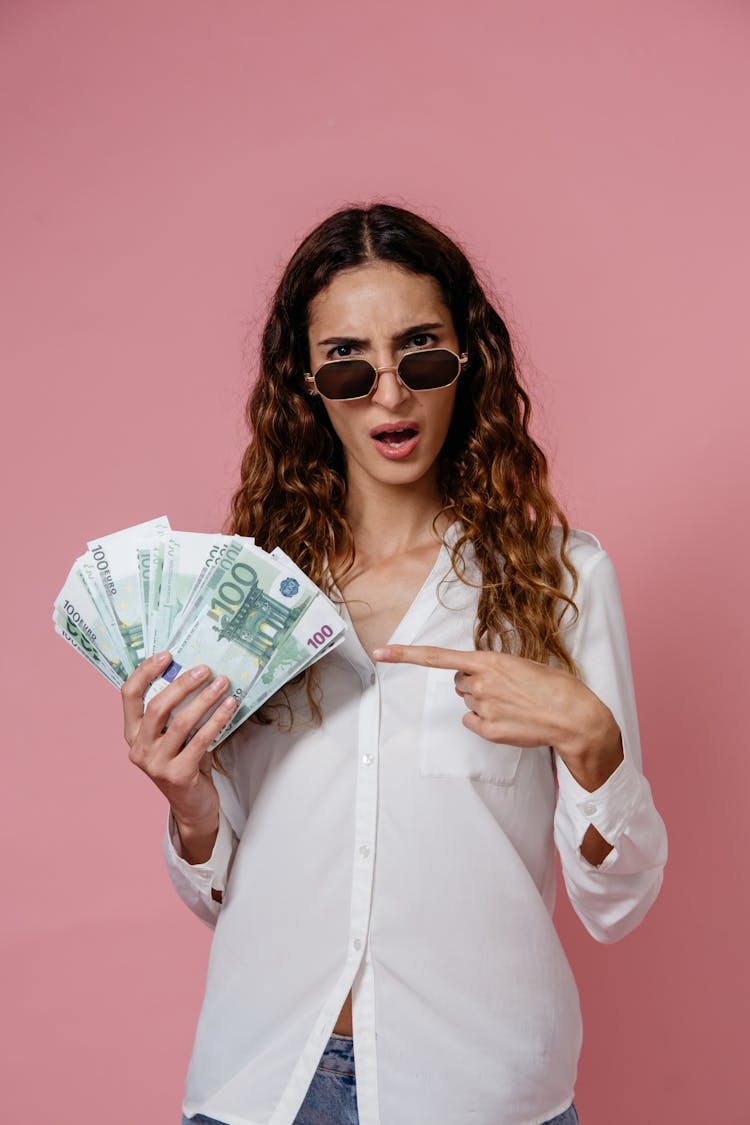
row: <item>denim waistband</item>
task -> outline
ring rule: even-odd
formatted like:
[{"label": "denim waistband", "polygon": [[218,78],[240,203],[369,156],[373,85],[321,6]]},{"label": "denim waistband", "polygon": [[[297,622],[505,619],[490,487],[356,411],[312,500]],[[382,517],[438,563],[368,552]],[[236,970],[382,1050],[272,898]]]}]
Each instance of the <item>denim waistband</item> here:
[{"label": "denim waistband", "polygon": [[328,1071],[332,1071],[341,1074],[355,1075],[355,1067],[353,1038],[349,1036],[341,1036],[333,1032],[324,1050],[318,1068]]}]

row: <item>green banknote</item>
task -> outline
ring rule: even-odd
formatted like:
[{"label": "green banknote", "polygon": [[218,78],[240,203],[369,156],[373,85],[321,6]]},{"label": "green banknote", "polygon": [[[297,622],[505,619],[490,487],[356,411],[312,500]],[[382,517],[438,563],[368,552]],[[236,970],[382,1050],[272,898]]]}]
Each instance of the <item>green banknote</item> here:
[{"label": "green banknote", "polygon": [[194,588],[198,592],[205,577],[222,557],[233,537],[217,534],[183,532],[171,530],[164,538],[163,567],[160,582],[158,609],[155,614],[155,632],[149,653],[165,650],[183,615],[188,609]]},{"label": "green banknote", "polygon": [[150,544],[136,547],[136,557],[142,620],[144,637],[144,645],[146,653],[150,653],[149,641],[152,624],[152,607],[151,603],[152,591],[152,548]]},{"label": "green banknote", "polygon": [[141,583],[138,572],[137,547],[169,528],[169,520],[163,516],[88,542],[88,551],[91,567],[102,590],[111,607],[127,658],[134,669],[146,657],[146,648],[141,601]]},{"label": "green banknote", "polygon": [[100,663],[111,672],[119,686],[125,681],[130,670],[123,658],[118,636],[111,633],[111,625],[100,609],[91,598],[83,576],[82,566],[85,559],[84,555],[73,566],[56,600],[53,614],[55,622],[67,635],[78,642],[78,650],[87,656],[92,655],[91,662]]},{"label": "green banknote", "polygon": [[218,534],[206,537],[212,540],[211,548],[206,552],[199,572],[183,606],[178,616],[173,622],[170,637],[173,637],[180,628],[183,620],[189,620],[193,615],[195,606],[199,603],[204,585],[210,577],[215,567],[220,564],[226,554],[230,544],[237,541],[241,542],[245,547],[254,548],[254,539],[250,537],[229,536]]},{"label": "green banknote", "polygon": [[159,604],[160,591],[164,556],[164,543],[166,535],[171,533],[168,527],[156,526],[152,537],[139,543],[136,548],[137,570],[138,575],[145,654],[150,656],[155,650],[153,646],[156,614]]},{"label": "green banknote", "polygon": [[285,684],[343,641],[346,626],[336,608],[319,590],[316,595],[308,605],[293,629],[271,658],[266,666],[239,702],[238,707],[227,724],[212,744],[210,749],[214,749]]},{"label": "green banknote", "polygon": [[86,659],[88,663],[104,676],[107,681],[117,688],[121,688],[121,683],[95,649],[90,644],[85,636],[77,631],[71,633],[64,625],[60,624],[56,616],[53,617],[55,632],[61,637],[76,651]]},{"label": "green banknote", "polygon": [[134,670],[135,666],[127,650],[120,631],[116,615],[111,602],[106,596],[98,579],[97,570],[93,560],[88,553],[76,560],[75,569],[88,595],[90,603],[104,624],[112,644],[128,674]]},{"label": "green banknote", "polygon": [[92,601],[87,584],[83,580],[83,557],[75,561],[62,589],[55,599],[54,613],[56,622],[75,638],[85,639],[84,650],[95,649],[120,683],[124,683],[130,671],[124,659],[117,633],[112,634],[110,621],[105,606]]},{"label": "green banknote", "polygon": [[[218,745],[277,690],[344,639],[345,624],[333,604],[278,547],[268,554],[247,537],[173,531],[166,515],[90,542],[88,552],[76,560],[53,606],[55,631],[112,685],[119,689],[141,661],[155,651],[170,650],[173,663],[145,694],[146,703],[192,666],[207,663],[213,675],[226,674],[239,707],[213,745]],[[176,710],[185,705],[201,689],[195,689]]]},{"label": "green banknote", "polygon": [[172,656],[172,664],[150,688],[146,698],[163,689],[183,672],[199,663],[207,663],[214,675],[223,674],[229,678],[232,691],[238,699],[243,696],[290,632],[304,609],[314,597],[314,588],[302,583],[266,553],[235,538],[230,542],[218,563],[213,567],[202,585],[198,599],[191,604],[190,614],[183,616],[177,629],[166,645]]}]

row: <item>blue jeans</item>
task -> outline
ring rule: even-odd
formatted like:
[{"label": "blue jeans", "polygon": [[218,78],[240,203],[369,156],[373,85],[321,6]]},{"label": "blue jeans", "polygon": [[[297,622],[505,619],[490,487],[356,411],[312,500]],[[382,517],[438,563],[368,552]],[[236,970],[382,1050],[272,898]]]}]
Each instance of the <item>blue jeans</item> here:
[{"label": "blue jeans", "polygon": [[[294,1125],[358,1125],[358,1119],[353,1038],[333,1034],[327,1044],[302,1105],[295,1119]],[[548,1121],[544,1125],[580,1125],[575,1105],[571,1104],[568,1109]],[[215,1119],[199,1114],[191,1118],[182,1117],[182,1125],[223,1125]]]}]

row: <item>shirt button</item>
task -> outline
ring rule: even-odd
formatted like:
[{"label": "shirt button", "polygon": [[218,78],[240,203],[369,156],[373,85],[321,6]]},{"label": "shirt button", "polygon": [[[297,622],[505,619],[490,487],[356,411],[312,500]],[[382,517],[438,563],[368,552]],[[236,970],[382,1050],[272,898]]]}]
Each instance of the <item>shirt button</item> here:
[{"label": "shirt button", "polygon": [[375,682],[376,684],[377,677],[375,672],[372,672],[369,678],[369,682],[370,686],[374,686]]},{"label": "shirt button", "polygon": [[370,850],[368,846],[364,845],[359,848],[359,852],[360,856],[364,859],[368,858],[370,854]]},{"label": "shirt button", "polygon": [[353,946],[355,950],[359,951],[360,950],[362,946],[362,942],[359,938],[355,938],[353,942]]},{"label": "shirt button", "polygon": [[588,801],[583,804],[583,813],[589,816],[595,814],[597,810],[597,806],[594,802]]},{"label": "shirt button", "polygon": [[374,759],[372,754],[366,753],[362,756],[362,763],[367,766],[371,765]]}]

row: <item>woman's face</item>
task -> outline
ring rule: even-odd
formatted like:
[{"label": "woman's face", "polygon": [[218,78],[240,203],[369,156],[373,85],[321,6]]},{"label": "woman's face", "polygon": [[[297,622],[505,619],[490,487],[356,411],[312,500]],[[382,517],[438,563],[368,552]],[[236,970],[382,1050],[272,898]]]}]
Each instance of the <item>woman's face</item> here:
[{"label": "woman's face", "polygon": [[[325,362],[347,358],[365,358],[376,367],[395,366],[406,353],[437,347],[460,351],[451,313],[443,301],[436,279],[406,271],[391,263],[379,262],[339,272],[311,302],[308,312],[308,336],[311,374]],[[426,391],[413,391],[399,382],[393,370],[380,373],[376,389],[366,398],[338,402],[320,398],[344,449],[348,482],[374,480],[387,484],[412,484],[430,474],[436,479],[437,457],[448,433],[458,385]],[[383,426],[391,428],[388,436],[376,436]]]}]

